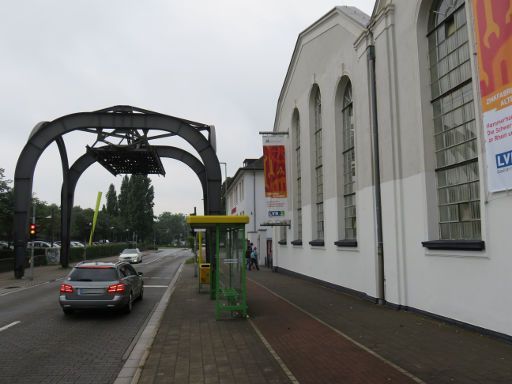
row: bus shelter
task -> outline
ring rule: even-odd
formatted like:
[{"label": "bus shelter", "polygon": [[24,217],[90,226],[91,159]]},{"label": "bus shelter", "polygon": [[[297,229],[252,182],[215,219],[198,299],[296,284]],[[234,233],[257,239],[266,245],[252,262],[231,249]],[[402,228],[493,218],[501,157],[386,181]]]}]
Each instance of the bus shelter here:
[{"label": "bus shelter", "polygon": [[211,268],[210,277],[210,283],[211,297],[216,301],[215,308],[216,320],[228,313],[233,317],[247,317],[246,284],[246,259],[245,255],[246,249],[245,226],[249,221],[249,216],[224,216],[218,215],[198,216],[192,215],[187,217],[187,223],[194,229],[203,228],[207,230],[206,245],[209,251]]}]

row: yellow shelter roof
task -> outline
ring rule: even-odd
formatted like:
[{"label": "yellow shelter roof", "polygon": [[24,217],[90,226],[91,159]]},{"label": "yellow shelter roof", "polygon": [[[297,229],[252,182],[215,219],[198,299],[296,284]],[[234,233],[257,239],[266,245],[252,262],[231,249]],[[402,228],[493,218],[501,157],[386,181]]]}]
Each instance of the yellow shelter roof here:
[{"label": "yellow shelter roof", "polygon": [[221,224],[225,225],[236,224],[247,224],[249,221],[249,216],[245,215],[234,215],[230,216],[224,215],[207,215],[203,216],[191,215],[186,217],[187,223],[193,227],[212,226],[210,225]]}]

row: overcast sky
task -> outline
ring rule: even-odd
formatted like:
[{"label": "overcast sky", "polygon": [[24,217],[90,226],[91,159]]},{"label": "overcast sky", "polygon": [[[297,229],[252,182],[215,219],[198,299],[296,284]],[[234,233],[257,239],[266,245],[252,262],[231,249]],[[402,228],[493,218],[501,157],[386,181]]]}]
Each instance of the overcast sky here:
[{"label": "overcast sky", "polygon": [[[0,121],[1,148],[0,155],[0,168],[4,168],[9,179],[13,179],[17,159],[35,124],[75,112],[92,111],[116,105],[130,105],[216,126],[218,159],[227,163],[227,175],[232,177],[245,158],[259,158],[262,154],[260,131],[272,131],[278,98],[298,35],[302,31],[337,5],[352,5],[371,15],[375,0],[343,0],[339,2],[324,0],[262,0],[258,1],[232,0],[14,0],[0,2]],[[155,212],[190,213],[195,205],[202,214],[202,190],[196,175],[186,166],[176,160],[162,159],[167,176],[151,176],[155,190]],[[52,144],[42,155],[35,170],[33,192],[42,200],[60,205],[62,173],[56,144]],[[82,175],[75,192],[75,204],[85,208],[94,206],[98,190],[103,192],[103,202],[110,183],[114,183],[118,194],[122,176],[115,177],[96,163]],[[84,153],[86,144],[92,145],[95,139],[92,135],[70,134],[64,137],[71,163]],[[180,137],[168,139],[167,145],[188,148]],[[223,179],[225,169],[221,164]]]}]

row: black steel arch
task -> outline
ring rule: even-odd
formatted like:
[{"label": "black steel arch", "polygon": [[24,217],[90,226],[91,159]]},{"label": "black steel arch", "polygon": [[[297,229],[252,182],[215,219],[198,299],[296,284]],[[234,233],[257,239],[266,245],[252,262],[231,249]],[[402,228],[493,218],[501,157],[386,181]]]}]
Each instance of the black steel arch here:
[{"label": "black steel arch", "polygon": [[[163,131],[179,136],[190,144],[198,153],[204,166],[206,177],[206,185],[205,214],[221,214],[221,175],[220,166],[215,149],[215,137],[212,126],[150,111],[130,106],[116,106],[94,112],[83,112],[67,115],[50,122],[39,123],[32,131],[28,141],[21,153],[16,166],[14,183],[15,199],[14,203],[15,277],[20,279],[24,273],[25,251],[28,238],[27,230],[29,219],[29,208],[35,167],[39,158],[43,152],[52,142],[56,141],[60,152],[63,171],[63,177],[64,183],[69,183],[69,172],[67,156],[62,136],[67,133],[78,130],[82,130],[99,134],[106,129],[114,129],[119,131],[140,129],[146,132],[153,130]],[[207,130],[210,134],[210,138],[206,138],[200,131]],[[65,196],[63,191],[61,197],[64,201]]]},{"label": "black steel arch", "polygon": [[[70,231],[71,213],[74,200],[74,194],[77,182],[83,173],[93,164],[97,161],[93,154],[88,152],[75,161],[68,173],[69,177],[67,181],[63,181],[61,193],[61,249],[60,262],[63,267],[67,267],[69,263]],[[196,174],[199,179],[203,190],[204,210],[207,211],[207,184],[205,167],[196,157],[182,149],[170,146],[152,146],[160,157],[172,158],[181,161],[192,169]]]}]

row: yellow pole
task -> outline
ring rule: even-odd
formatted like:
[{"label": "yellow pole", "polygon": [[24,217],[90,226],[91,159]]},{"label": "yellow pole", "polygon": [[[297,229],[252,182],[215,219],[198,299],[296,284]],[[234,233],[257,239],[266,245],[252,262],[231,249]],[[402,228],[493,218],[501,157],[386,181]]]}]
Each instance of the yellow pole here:
[{"label": "yellow pole", "polygon": [[99,207],[101,200],[102,192],[98,192],[95,210],[94,213],[90,236],[89,243],[88,245],[91,246],[92,244],[93,235],[95,230],[95,225],[96,225],[99,208]]},{"label": "yellow pole", "polygon": [[202,232],[198,232],[198,264],[201,264],[202,262]]}]

